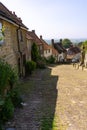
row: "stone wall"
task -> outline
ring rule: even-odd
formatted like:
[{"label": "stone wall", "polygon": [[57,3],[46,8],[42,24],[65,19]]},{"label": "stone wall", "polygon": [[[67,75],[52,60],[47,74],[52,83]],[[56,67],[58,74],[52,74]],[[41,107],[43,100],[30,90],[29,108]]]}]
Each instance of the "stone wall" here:
[{"label": "stone wall", "polygon": [[[8,63],[12,65],[12,66],[17,65],[17,62],[15,53],[13,48],[13,44],[15,44],[16,48],[17,51],[17,42],[16,38],[17,37],[12,34],[15,34],[15,29],[16,30],[14,25],[11,24],[5,21],[3,21],[3,25],[5,29],[4,34],[4,42],[0,47],[0,58],[2,58],[8,62]],[[13,31],[14,33],[12,33],[12,29]],[[11,37],[13,36],[14,38]],[[13,40],[14,39],[16,40]]]}]

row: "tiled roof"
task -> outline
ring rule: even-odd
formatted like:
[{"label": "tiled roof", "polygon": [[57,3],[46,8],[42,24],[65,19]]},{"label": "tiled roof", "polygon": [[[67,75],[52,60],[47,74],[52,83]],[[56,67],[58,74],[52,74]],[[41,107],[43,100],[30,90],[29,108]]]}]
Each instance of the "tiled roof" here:
[{"label": "tiled roof", "polygon": [[33,39],[37,45],[42,45],[42,43],[38,36],[36,34],[34,30],[30,31],[28,31],[28,33]]},{"label": "tiled roof", "polygon": [[44,50],[52,49],[51,46],[46,43],[42,38],[41,36],[40,40],[42,41]]},{"label": "tiled roof", "polygon": [[54,43],[53,45],[56,50],[60,53],[62,52],[66,52],[66,50],[62,45],[61,43]]},{"label": "tiled roof", "polygon": [[53,54],[57,55],[58,53],[58,52],[53,46],[52,49],[52,54]]},{"label": "tiled roof", "polygon": [[47,44],[43,42],[44,51],[45,50],[51,49],[51,47]]},{"label": "tiled roof", "polygon": [[19,18],[17,16],[14,11],[13,13],[10,11],[0,2],[0,16],[1,16],[15,23],[16,24],[21,26],[27,29],[29,29],[21,22],[23,21]]},{"label": "tiled roof", "polygon": [[26,37],[27,39],[32,40],[33,40],[33,36],[32,38],[28,32],[27,31]]},{"label": "tiled roof", "polygon": [[80,48],[75,46],[76,47],[70,47],[67,52],[67,54],[72,54],[70,55],[75,54],[76,54],[81,52]]}]

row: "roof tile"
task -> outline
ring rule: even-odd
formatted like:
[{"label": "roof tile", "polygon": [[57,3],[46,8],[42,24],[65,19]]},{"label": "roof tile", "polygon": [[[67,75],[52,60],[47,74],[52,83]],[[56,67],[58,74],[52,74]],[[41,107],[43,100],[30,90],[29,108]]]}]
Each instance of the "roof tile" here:
[{"label": "roof tile", "polygon": [[15,12],[12,13],[11,11],[6,8],[8,7],[5,7],[0,1],[0,15],[5,18],[15,23],[16,24],[21,26],[27,29],[28,29],[22,22],[21,18],[18,18],[16,14],[15,13]]}]

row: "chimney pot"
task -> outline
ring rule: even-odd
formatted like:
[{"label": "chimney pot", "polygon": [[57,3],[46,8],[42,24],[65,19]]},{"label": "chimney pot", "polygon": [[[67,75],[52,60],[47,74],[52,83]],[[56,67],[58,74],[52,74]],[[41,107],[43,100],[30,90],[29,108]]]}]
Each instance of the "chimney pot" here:
[{"label": "chimney pot", "polygon": [[15,15],[15,12],[13,12],[13,15]]},{"label": "chimney pot", "polygon": [[35,33],[35,30],[32,30],[33,33]]},{"label": "chimney pot", "polygon": [[22,22],[21,18],[18,18],[20,22]]},{"label": "chimney pot", "polygon": [[62,39],[60,39],[60,44],[62,44]]},{"label": "chimney pot", "polygon": [[54,46],[54,39],[51,39],[51,44],[53,48]]},{"label": "chimney pot", "polygon": [[54,39],[53,40],[52,38],[51,43],[54,44]]},{"label": "chimney pot", "polygon": [[42,40],[42,35],[40,35],[40,39]]}]

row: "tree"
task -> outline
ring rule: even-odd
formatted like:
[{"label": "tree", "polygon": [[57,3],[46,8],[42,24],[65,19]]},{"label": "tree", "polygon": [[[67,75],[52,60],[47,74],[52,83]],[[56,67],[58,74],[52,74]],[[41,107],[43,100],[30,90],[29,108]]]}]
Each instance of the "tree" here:
[{"label": "tree", "polygon": [[68,39],[67,38],[63,40],[62,43],[65,48],[69,48],[72,44],[72,42]]},{"label": "tree", "polygon": [[34,42],[31,49],[31,56],[32,60],[36,62],[39,56],[39,54],[37,46]]},{"label": "tree", "polygon": [[83,48],[84,46],[86,54],[87,52],[87,41],[84,41],[82,44],[81,48]]}]

